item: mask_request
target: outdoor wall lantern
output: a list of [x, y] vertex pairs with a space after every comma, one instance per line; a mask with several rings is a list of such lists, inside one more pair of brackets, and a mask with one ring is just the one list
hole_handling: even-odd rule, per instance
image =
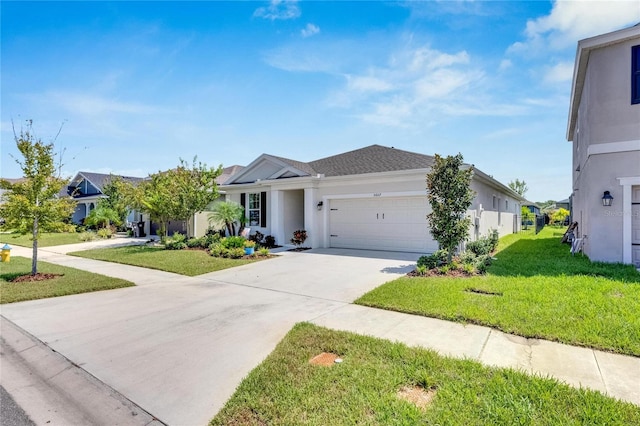
[[323, 206], [323, 201], [319, 201], [321, 202], [318, 202], [317, 206], [317, 210], [320, 211], [322, 210]]
[[612, 204], [613, 197], [611, 196], [610, 191], [604, 191], [604, 194], [602, 198], [602, 205], [606, 207], [610, 207]]

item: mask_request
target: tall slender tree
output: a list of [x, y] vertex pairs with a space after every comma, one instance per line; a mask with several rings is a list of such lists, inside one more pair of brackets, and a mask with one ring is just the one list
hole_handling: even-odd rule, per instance
[[23, 159], [15, 159], [22, 169], [23, 177], [20, 181], [13, 183], [6, 180], [0, 180], [0, 187], [6, 191], [3, 195], [4, 202], [0, 207], [0, 216], [6, 220], [6, 227], [14, 229], [23, 235], [30, 233], [32, 240], [32, 260], [31, 275], [37, 275], [38, 243], [41, 229], [51, 227], [69, 217], [74, 212], [75, 204], [70, 198], [57, 196], [67, 181], [59, 176], [60, 167], [55, 165], [54, 143], [45, 144], [33, 135], [32, 120], [27, 120], [27, 125], [17, 135], [14, 128], [14, 139]]
[[524, 197], [527, 191], [528, 191], [528, 187], [525, 181], [524, 180], [520, 181], [521, 180], [517, 179], [514, 181], [509, 182], [508, 186], [515, 192], [519, 194], [520, 196]]
[[431, 170], [427, 175], [427, 184], [428, 198], [432, 211], [427, 216], [433, 238], [439, 243], [440, 247], [447, 250], [449, 264], [457, 246], [467, 238], [471, 221], [465, 214], [472, 202], [475, 194], [470, 185], [473, 174], [473, 166], [464, 167], [462, 154], [444, 157], [436, 154], [434, 163]]

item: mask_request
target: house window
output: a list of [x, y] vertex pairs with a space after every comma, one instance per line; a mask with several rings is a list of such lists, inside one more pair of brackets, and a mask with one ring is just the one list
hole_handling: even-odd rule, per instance
[[261, 198], [260, 193], [250, 193], [249, 196], [248, 210], [248, 214], [249, 222], [250, 226], [260, 226], [261, 222]]
[[632, 80], [631, 85], [631, 104], [640, 104], [640, 45], [632, 46], [632, 63], [631, 76]]
[[505, 200], [505, 211], [508, 211], [509, 209], [509, 207], [508, 200]]

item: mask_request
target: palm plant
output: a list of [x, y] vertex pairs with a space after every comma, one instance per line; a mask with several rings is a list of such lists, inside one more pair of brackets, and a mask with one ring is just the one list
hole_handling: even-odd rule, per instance
[[237, 235], [236, 232], [236, 224], [237, 222], [240, 226], [244, 220], [244, 208], [238, 203], [230, 201], [214, 204], [212, 211], [208, 216], [210, 224], [224, 224], [228, 235], [233, 236]]
[[98, 205], [99, 206], [92, 210], [85, 220], [86, 225], [99, 227], [106, 228], [112, 223], [117, 226], [121, 224], [121, 220], [117, 212], [111, 208]]

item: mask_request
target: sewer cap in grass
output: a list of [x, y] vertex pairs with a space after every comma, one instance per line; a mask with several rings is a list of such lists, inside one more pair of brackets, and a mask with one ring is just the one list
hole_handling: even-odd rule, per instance
[[309, 363], [315, 365], [327, 366], [331, 366], [335, 363], [343, 362], [342, 360], [337, 354], [323, 352], [323, 353], [317, 355], [311, 359], [310, 359]]

